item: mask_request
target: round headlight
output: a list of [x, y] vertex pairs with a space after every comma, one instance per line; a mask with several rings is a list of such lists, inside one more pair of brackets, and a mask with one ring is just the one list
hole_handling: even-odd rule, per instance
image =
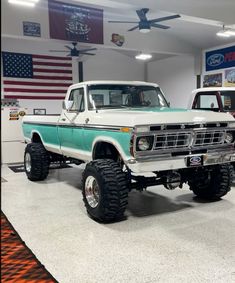
[[143, 151], [148, 150], [150, 146], [150, 142], [149, 139], [145, 138], [147, 137], [143, 137], [139, 139], [138, 144], [138, 148]]
[[232, 143], [234, 141], [233, 134], [229, 132], [225, 133], [225, 142], [228, 143]]

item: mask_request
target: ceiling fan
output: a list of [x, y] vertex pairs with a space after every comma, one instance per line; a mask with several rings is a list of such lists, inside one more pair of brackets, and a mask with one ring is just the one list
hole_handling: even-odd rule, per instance
[[68, 52], [70, 53], [66, 56], [77, 57], [79, 57], [81, 55], [96, 55], [93, 53], [88, 52], [91, 51], [97, 50], [97, 48], [92, 48], [82, 49], [78, 50], [76, 46], [77, 46], [77, 42], [72, 42], [73, 47], [71, 47], [67, 45], [64, 46], [69, 50], [50, 50], [50, 52]]
[[138, 27], [140, 31], [141, 32], [146, 33], [150, 31], [151, 27], [163, 29], [169, 29], [170, 27], [165, 25], [159, 24], [157, 23], [164, 21], [178, 18], [181, 16], [177, 14], [169, 16], [158, 18], [150, 20], [147, 19], [146, 15], [149, 10], [148, 8], [143, 8], [139, 10], [136, 10], [136, 12], [140, 20], [141, 21], [109, 21], [107, 22], [114, 23], [134, 23], [139, 24], [129, 29], [128, 31], [132, 31], [137, 29]]

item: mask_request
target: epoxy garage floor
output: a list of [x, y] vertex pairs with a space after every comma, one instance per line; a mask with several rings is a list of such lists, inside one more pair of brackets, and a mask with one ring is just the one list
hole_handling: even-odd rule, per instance
[[202, 202], [195, 198], [186, 186], [181, 190], [168, 191], [161, 186], [152, 188], [143, 193], [132, 191], [129, 197], [129, 204], [126, 213], [127, 219], [121, 222], [103, 225], [95, 222], [87, 216], [83, 203], [80, 187], [82, 168], [76, 167], [50, 171], [50, 175], [46, 181], [35, 183], [28, 181], [24, 173], [14, 173], [7, 166], [2, 167], [2, 177], [8, 182], [2, 182], [2, 209], [16, 230], [28, 246], [47, 269], [58, 281], [63, 283], [134, 282], [148, 283], [157, 282], [235, 282], [235, 188], [226, 196], [221, 201], [208, 203]]

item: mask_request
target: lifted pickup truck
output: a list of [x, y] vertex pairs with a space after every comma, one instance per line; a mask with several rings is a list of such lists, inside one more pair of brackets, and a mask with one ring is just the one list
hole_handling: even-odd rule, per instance
[[148, 187], [162, 184], [170, 190], [187, 183], [192, 191], [199, 197], [211, 200], [219, 199], [230, 191], [233, 169], [229, 163], [235, 159], [234, 141], [235, 137], [235, 120], [230, 114], [213, 112], [181, 109], [173, 109], [169, 107], [159, 86], [153, 83], [126, 81], [88, 81], [70, 86], [63, 104], [63, 109], [60, 116], [42, 116], [26, 115], [23, 120], [23, 130], [25, 138], [28, 143], [25, 150], [25, 170], [29, 180], [36, 181], [44, 180], [48, 174], [50, 162], [69, 160], [77, 164], [84, 162], [87, 164], [83, 174], [82, 187], [83, 198], [88, 214], [96, 220], [105, 222], [112, 221], [122, 218], [128, 201], [128, 192], [133, 189], [142, 190]]

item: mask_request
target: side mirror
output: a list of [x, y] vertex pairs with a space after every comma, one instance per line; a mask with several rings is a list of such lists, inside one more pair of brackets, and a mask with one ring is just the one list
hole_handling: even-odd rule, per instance
[[168, 101], [167, 103], [170, 108], [170, 102]]
[[73, 101], [69, 100], [63, 100], [62, 107], [64, 110], [70, 111], [73, 105]]

